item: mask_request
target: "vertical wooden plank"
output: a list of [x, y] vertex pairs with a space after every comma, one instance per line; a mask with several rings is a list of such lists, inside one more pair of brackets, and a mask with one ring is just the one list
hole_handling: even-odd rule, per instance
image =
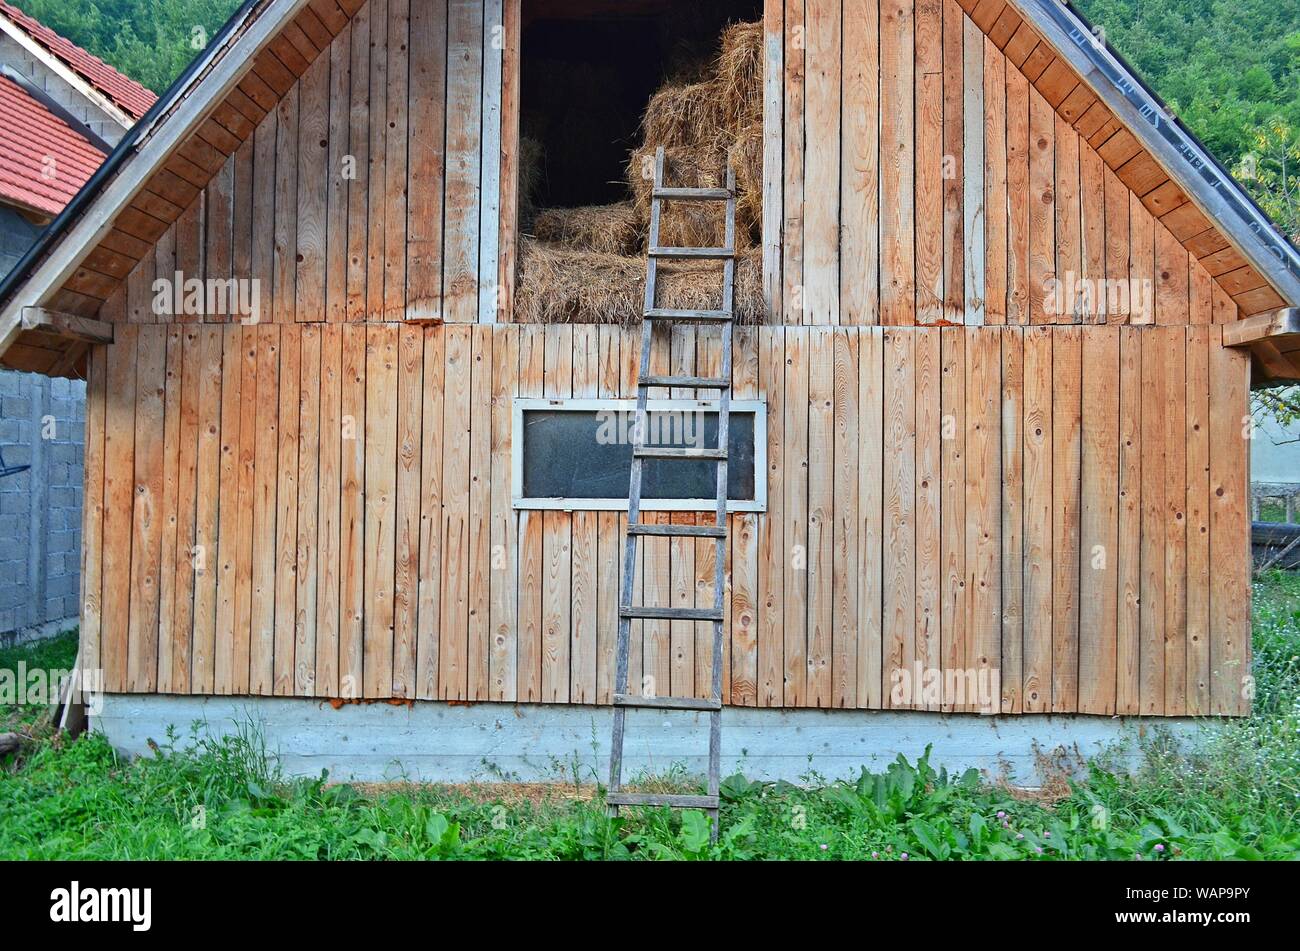
[[275, 515], [276, 559], [274, 598], [275, 604], [273, 677], [273, 690], [278, 695], [292, 695], [295, 681], [294, 654], [297, 637], [297, 588], [295, 575], [298, 556], [298, 516], [299, 435], [301, 366], [300, 327], [280, 328], [280, 374], [278, 436], [278, 462]]
[[280, 358], [281, 330], [277, 324], [263, 324], [256, 329], [256, 408], [254, 426], [254, 466], [252, 490], [252, 568], [250, 600], [249, 692], [266, 696], [273, 692], [275, 668], [277, 534], [276, 529], [280, 418]]
[[[670, 694], [674, 696], [696, 696], [696, 644], [704, 637], [712, 642], [712, 625], [699, 625], [686, 621], [669, 621], [668, 627]], [[697, 573], [696, 545], [684, 538], [673, 538], [660, 548], [667, 551], [669, 597], [665, 604], [682, 608], [694, 608]], [[718, 375], [718, 370], [704, 371], [698, 350], [697, 328], [679, 325], [672, 328], [670, 334], [670, 371], [675, 375]], [[681, 525], [695, 525], [695, 513], [671, 512], [665, 521]], [[691, 388], [674, 388], [669, 391], [672, 398], [690, 399], [696, 395]], [[574, 367], [576, 380], [579, 363], [577, 327], [575, 330]], [[699, 627], [708, 627], [707, 633], [700, 631]], [[707, 673], [703, 682], [711, 682]]]
[[915, 520], [916, 454], [914, 333], [890, 329], [884, 337], [884, 460], [883, 645], [884, 707], [905, 708], [913, 706], [915, 693], [910, 682], [915, 655]]
[[1130, 285], [1129, 322], [1135, 324], [1150, 324], [1155, 322], [1155, 297], [1154, 262], [1155, 244], [1154, 221], [1138, 197], [1129, 192], [1129, 279]]
[[1083, 323], [1106, 323], [1107, 305], [1105, 294], [1098, 294], [1097, 289], [1102, 288], [1107, 274], [1105, 167], [1099, 155], [1080, 137], [1079, 142], [1082, 260], [1082, 277], [1087, 297], [1083, 313]]
[[1055, 183], [1054, 160], [1055, 112], [1038, 91], [1031, 87], [1029, 91], [1030, 118], [1029, 141], [1029, 306], [1030, 324], [1041, 324], [1055, 322], [1047, 290], [1051, 281], [1055, 279], [1055, 222], [1054, 197]]
[[1106, 323], [1125, 323], [1129, 321], [1130, 305], [1130, 196], [1127, 188], [1109, 168], [1103, 168], [1105, 212], [1106, 246], [1105, 269], [1107, 279], [1111, 286], [1123, 286], [1125, 292], [1112, 299], [1108, 293], [1106, 304]]
[[[619, 512], [599, 512], [597, 516], [597, 583], [596, 604], [597, 671], [596, 704], [611, 704], [614, 690], [615, 658], [622, 563], [622, 550], [619, 539]], [[599, 354], [598, 395], [602, 398], [617, 398], [620, 394], [621, 352], [621, 329], [612, 325], [602, 325], [598, 328]]]
[[398, 327], [374, 324], [366, 329], [365, 403], [365, 516], [363, 696], [371, 699], [391, 696], [393, 685], [395, 605], [396, 513], [399, 413]]
[[232, 366], [240, 376], [236, 391], [239, 401], [237, 433], [239, 437], [235, 532], [229, 555], [223, 554], [223, 562], [228, 557], [233, 561], [235, 573], [233, 634], [229, 656], [230, 692], [238, 695], [249, 693], [252, 627], [254, 516], [257, 491], [256, 468], [258, 437], [258, 405], [265, 396], [258, 391], [258, 375], [261, 327], [248, 326], [238, 338], [240, 350], [238, 363]]
[[[193, 533], [193, 471], [197, 434], [195, 428], [188, 427], [189, 444], [187, 453], [182, 447], [185, 378], [183, 348], [187, 329], [178, 324], [170, 324], [167, 328], [165, 342], [164, 418], [160, 472], [162, 491], [158, 512], [161, 528], [158, 586], [159, 599], [158, 628], [159, 651], [156, 687], [160, 692], [181, 693], [188, 691], [177, 687], [177, 681], [188, 681], [191, 602], [185, 609], [184, 628], [177, 624], [177, 585], [181, 578], [177, 563], [178, 539]], [[189, 512], [188, 527], [181, 525], [186, 521], [181, 514], [181, 494], [182, 466], [188, 469]], [[188, 408], [193, 412], [196, 397], [191, 394]], [[191, 371], [196, 355], [191, 352]], [[188, 558], [182, 556], [182, 564], [188, 565]]]
[[1082, 432], [1080, 550], [1079, 713], [1114, 714], [1115, 705], [1120, 556], [1118, 531], [1120, 390], [1119, 329], [1107, 327], [1082, 331]]
[[1119, 493], [1117, 571], [1116, 713], [1122, 715], [1139, 713], [1141, 615], [1140, 610], [1141, 588], [1143, 429], [1142, 350], [1144, 334], [1134, 328], [1122, 327], [1120, 332], [1119, 403]]
[[[517, 697], [518, 585], [518, 548], [517, 521], [511, 505], [510, 471], [512, 454], [512, 421], [513, 399], [518, 392], [519, 330], [514, 327], [501, 327], [494, 333], [491, 401], [491, 526], [490, 633], [491, 641], [489, 697], [498, 701], [512, 701]], [[614, 327], [601, 327], [602, 337], [613, 337]], [[610, 517], [616, 534], [617, 519], [613, 513], [601, 513]], [[602, 543], [610, 540], [602, 534]]]
[[[236, 178], [237, 156], [231, 155], [205, 190], [204, 207], [205, 217], [203, 229], [204, 245], [203, 253], [204, 271], [208, 278], [227, 279], [232, 276], [232, 233]], [[229, 314], [206, 312], [203, 320], [210, 322], [224, 322], [234, 318]]]
[[300, 110], [297, 145], [297, 196], [296, 201], [297, 237], [295, 282], [296, 300], [293, 319], [300, 321], [323, 321], [326, 317], [327, 213], [331, 180], [328, 166], [330, 129], [330, 56], [321, 55], [309, 66], [300, 81]]
[[783, 228], [782, 290], [783, 322], [787, 324], [803, 324], [806, 299], [804, 291], [805, 143], [805, 53], [806, 39], [805, 0], [788, 0], [785, 4], [783, 65], [784, 69], [784, 83]]
[[[737, 513], [730, 517], [731, 548], [730, 649], [731, 665], [730, 690], [726, 698], [731, 705], [755, 706], [757, 702], [758, 666], [758, 516], [753, 513]], [[759, 349], [758, 331], [750, 326], [734, 330], [732, 372], [733, 396], [737, 399], [753, 399], [759, 396]], [[856, 670], [847, 674], [850, 684], [856, 680]], [[856, 583], [856, 575], [849, 575], [850, 583]], [[856, 366], [852, 385], [856, 388]], [[765, 478], [765, 473], [756, 473], [757, 477]], [[850, 402], [850, 406], [856, 409], [856, 402]], [[850, 619], [851, 630], [856, 619]], [[850, 525], [850, 529], [856, 532], [856, 526]]]
[[[767, 322], [780, 322], [782, 313], [782, 247], [784, 173], [783, 162], [784, 124], [784, 3], [775, 1], [764, 3], [763, 26], [764, 60], [763, 200], [762, 234], [764, 299], [767, 305]], [[845, 23], [845, 50], [849, 50], [854, 35], [853, 27], [869, 19], [848, 16]], [[847, 150], [853, 129], [846, 125], [843, 141]], [[860, 82], [861, 76], [845, 71], [846, 99], [850, 75]], [[845, 66], [850, 61], [846, 55]], [[844, 167], [854, 167], [846, 162]]]
[[964, 233], [966, 249], [965, 278], [965, 324], [984, 325], [985, 319], [986, 278], [985, 189], [985, 132], [984, 35], [970, 19], [963, 20], [964, 88], [963, 105], [965, 138], [964, 145]]
[[416, 697], [434, 700], [439, 694], [439, 654], [441, 623], [442, 563], [444, 518], [443, 505], [443, 440], [445, 384], [445, 329], [439, 325], [423, 329], [423, 388], [422, 411], [419, 577], [417, 627]]
[[363, 695], [364, 656], [366, 639], [363, 625], [366, 613], [365, 559], [366, 555], [366, 505], [365, 488], [367, 457], [366, 440], [367, 343], [365, 326], [351, 323], [343, 328], [341, 348], [341, 428], [340, 558], [338, 696], [355, 700]]
[[[915, 660], [923, 672], [942, 668], [942, 531], [941, 527], [942, 477], [942, 362], [940, 329], [916, 330], [913, 355], [915, 387], [915, 566], [916, 602]], [[913, 683], [913, 690], [924, 689], [924, 696], [912, 698], [918, 707], [937, 710], [941, 707], [941, 691], [926, 687], [924, 676]]]
[[[193, 632], [191, 650], [191, 691], [195, 693], [214, 693], [214, 657], [216, 637], [217, 589], [219, 574], [219, 501], [224, 469], [224, 448], [223, 333], [220, 327], [206, 327], [201, 330], [199, 348], [198, 433], [194, 546], [191, 558], [195, 575], [194, 586]], [[229, 627], [223, 629], [229, 638]]]
[[1007, 320], [1009, 324], [1024, 325], [1030, 322], [1030, 287], [1031, 209], [1029, 88], [1027, 79], [1017, 68], [1005, 69], [1007, 122], [1006, 156], [1007, 160], [1007, 250], [1008, 257]]
[[859, 388], [858, 355], [860, 335], [857, 330], [837, 330], [834, 336], [833, 401], [834, 482], [833, 487], [833, 591], [831, 615], [833, 653], [831, 706], [854, 709], [858, 704], [857, 676], [859, 644], [863, 634], [859, 627], [858, 587], [860, 582], [859, 541]]
[[916, 319], [918, 324], [937, 324], [944, 318], [944, 174], [947, 163], [944, 146], [943, 0], [918, 0], [915, 4], [915, 60], [916, 80], [915, 103], [915, 225]]
[[157, 683], [159, 648], [159, 583], [163, 520], [164, 404], [167, 326], [141, 326], [136, 352], [134, 490], [131, 533], [127, 686], [130, 692], [153, 692]]
[[787, 556], [784, 535], [784, 454], [785, 378], [784, 327], [770, 327], [758, 331], [760, 389], [767, 401], [767, 475], [768, 509], [758, 518], [758, 607], [757, 622], [758, 666], [758, 706], [781, 706], [783, 702], [784, 660], [783, 614], [784, 594], [784, 568]]
[[[572, 518], [568, 512], [546, 511], [543, 518], [543, 552], [544, 578], [541, 596], [542, 612], [541, 694], [543, 702], [568, 702], [571, 688], [570, 674], [571, 648], [571, 584]], [[561, 400], [572, 396], [573, 374], [573, 326], [547, 326], [545, 336], [544, 396]], [[669, 681], [666, 675], [659, 679], [657, 689], [665, 689]], [[666, 640], [662, 657], [667, 658]], [[652, 603], [665, 604], [666, 599]], [[665, 580], [668, 566], [664, 564]]]
[[1190, 307], [1188, 254], [1180, 242], [1159, 222], [1155, 222], [1156, 323], [1163, 325], [1187, 325], [1190, 321]]
[[[571, 700], [576, 703], [595, 703], [597, 694], [597, 645], [599, 610], [598, 591], [598, 521], [596, 513], [591, 511], [576, 511], [573, 515], [572, 539]], [[588, 324], [573, 327], [573, 397], [578, 398], [594, 398], [598, 395], [600, 379], [600, 352], [599, 327]]]
[[1019, 714], [1023, 708], [1024, 614], [1024, 392], [1025, 388], [1024, 333], [1020, 328], [1008, 328], [1002, 335], [1002, 414], [1001, 419], [1002, 451], [1002, 592], [1001, 675], [1002, 687], [1001, 710], [1004, 714]]
[[834, 401], [835, 375], [833, 331], [816, 327], [809, 334], [806, 370], [808, 376], [807, 459], [807, 547], [808, 648], [806, 706], [831, 707], [834, 702], [834, 629], [834, 485], [836, 478]]
[[467, 687], [469, 700], [483, 700], [488, 698], [491, 645], [490, 616], [491, 528], [491, 424], [493, 339], [490, 327], [484, 325], [474, 328], [472, 343], [469, 464], [469, 555]]
[[964, 146], [966, 137], [964, 110], [964, 12], [955, 0], [944, 0], [942, 10], [943, 49], [944, 127], [944, 319], [951, 326], [965, 323], [965, 236], [964, 232], [965, 204]]
[[475, 322], [479, 315], [479, 221], [482, 114], [483, 4], [469, 0], [449, 0], [448, 13], [447, 95], [443, 301], [444, 318], [449, 322]]
[[318, 447], [316, 539], [315, 630], [310, 636], [314, 643], [315, 659], [299, 658], [298, 665], [313, 663], [312, 683], [314, 696], [333, 697], [339, 695], [340, 583], [343, 568], [341, 564], [340, 525], [342, 486], [343, 421], [342, 414], [342, 352], [343, 332], [336, 322], [321, 328], [320, 365], [317, 430]]
[[[541, 686], [541, 608], [543, 585], [543, 512], [524, 510], [519, 514], [518, 697], [521, 701], [537, 702], [542, 699]], [[545, 326], [527, 325], [520, 328], [519, 371], [519, 396], [524, 397], [541, 397], [544, 391]]]
[[[940, 461], [941, 562], [940, 651], [943, 669], [956, 671], [965, 668], [968, 651], [968, 584], [966, 568], [966, 441], [966, 333], [959, 327], [944, 327], [941, 332], [941, 428]], [[952, 690], [958, 682], [945, 679], [943, 709], [948, 712], [960, 709], [958, 699]]]
[[1056, 181], [1055, 200], [1056, 222], [1056, 278], [1060, 285], [1056, 295], [1055, 322], [1067, 324], [1079, 322], [1080, 291], [1078, 281], [1081, 274], [1082, 247], [1079, 140], [1078, 134], [1065, 119], [1057, 114], [1055, 134], [1055, 159]]
[[883, 0], [880, 9], [880, 114], [891, 118], [881, 123], [881, 216], [880, 239], [881, 261], [881, 324], [909, 327], [915, 322], [914, 101], [914, 20], [911, 0]]
[[789, 328], [785, 335], [785, 382], [783, 444], [784, 469], [783, 490], [784, 539], [786, 548], [783, 613], [785, 683], [784, 702], [785, 706], [802, 706], [806, 703], [810, 660], [808, 638], [809, 573], [807, 569], [809, 557], [808, 516], [809, 459], [808, 420], [810, 373], [810, 335], [805, 329]]
[[842, 53], [840, 0], [805, 0], [806, 36], [805, 69], [806, 125], [817, 132], [806, 139], [804, 250], [804, 287], [806, 323], [821, 324], [837, 322], [839, 313], [840, 225], [839, 217], [841, 168], [841, 57]]
[[87, 358], [86, 419], [84, 462], [85, 481], [83, 499], [79, 649], [83, 669], [102, 670], [103, 591], [105, 482], [105, 454], [107, 346], [94, 346], [89, 350]]
[[1164, 405], [1165, 397], [1166, 356], [1159, 335], [1148, 330], [1143, 338], [1142, 355], [1142, 516], [1140, 612], [1141, 624], [1139, 664], [1140, 712], [1145, 715], [1162, 715], [1164, 711], [1165, 591], [1165, 505], [1166, 499], [1165, 466], [1166, 453], [1164, 419], [1171, 408]]
[[194, 663], [201, 628], [211, 629], [210, 601], [205, 602], [203, 595], [207, 580], [216, 578], [208, 568], [208, 559], [214, 552], [209, 540], [216, 513], [215, 505], [217, 421], [214, 415], [220, 404], [220, 345], [209, 342], [215, 328], [187, 328], [180, 345], [184, 369], [181, 384], [181, 431], [174, 566], [175, 565], [172, 680], [177, 692], [192, 692], [196, 678]]
[[1210, 610], [1211, 712], [1222, 716], [1249, 713], [1251, 692], [1247, 690], [1250, 674], [1250, 531], [1247, 505], [1250, 426], [1248, 408], [1249, 358], [1243, 351], [1221, 347], [1212, 335], [1209, 350], [1210, 380], [1210, 513], [1211, 567]]
[[241, 382], [243, 361], [244, 335], [253, 332], [239, 326], [229, 326], [223, 329], [221, 340], [220, 466], [218, 496], [218, 523], [214, 558], [217, 570], [215, 631], [223, 632], [221, 638], [214, 637], [212, 648], [212, 691], [218, 695], [231, 693], [233, 685], [232, 659], [236, 637], [236, 596], [239, 541], [238, 529], [241, 434]]
[[295, 84], [281, 99], [277, 107], [274, 206], [271, 227], [273, 239], [274, 321], [279, 323], [295, 321], [297, 232], [299, 85]]
[[1198, 326], [1186, 328], [1186, 437], [1187, 596], [1186, 651], [1187, 715], [1207, 715], [1210, 710], [1210, 594], [1211, 589], [1210, 528], [1210, 420], [1209, 411], [1210, 389], [1209, 352], [1211, 333], [1210, 328]]
[[298, 430], [296, 540], [294, 577], [295, 594], [292, 695], [297, 696], [314, 696], [318, 629], [318, 577], [320, 520], [322, 414], [322, 324], [311, 324], [301, 328], [299, 336]]
[[[967, 482], [966, 515], [969, 624], [966, 661], [967, 705], [987, 714], [999, 712], [1002, 696], [997, 682], [1002, 632], [1001, 603], [1001, 436], [1000, 431], [1001, 351], [999, 330], [966, 328], [967, 371], [967, 433], [966, 448]], [[975, 697], [970, 688], [972, 675], [975, 679]]]
[[348, 153], [354, 157], [353, 168], [356, 177], [349, 182], [347, 199], [348, 205], [346, 302], [346, 316], [349, 321], [364, 321], [367, 313], [368, 227], [368, 184], [371, 177], [369, 139], [369, 98], [370, 26], [372, 6], [367, 2], [361, 6], [351, 23], [350, 72], [351, 76]]
[[501, 91], [500, 96], [501, 136], [500, 159], [498, 170], [500, 185], [500, 211], [497, 265], [498, 311], [502, 320], [513, 321], [513, 304], [515, 289], [518, 238], [519, 234], [518, 181], [519, 170], [521, 77], [520, 72], [520, 49], [522, 38], [522, 0], [504, 0], [501, 45]]
[[443, 441], [443, 472], [442, 587], [440, 601], [438, 664], [439, 698], [467, 700], [468, 680], [468, 589], [470, 565], [470, 528], [468, 516], [470, 477], [470, 409], [473, 353], [471, 327], [448, 327], [445, 339], [445, 383]]
[[984, 38], [984, 65], [985, 245], [985, 319], [987, 324], [1006, 324], [1008, 311], [1008, 233], [1009, 207], [1007, 197], [1007, 112], [1005, 57], [990, 39]]
[[425, 319], [442, 316], [442, 277], [444, 157], [447, 62], [447, 3], [417, 3], [410, 8], [409, 118], [408, 139], [407, 262], [407, 312], [410, 317]]
[[482, 78], [481, 151], [483, 156], [481, 170], [481, 193], [479, 205], [479, 229], [480, 243], [478, 265], [481, 274], [485, 276], [492, 292], [480, 294], [478, 320], [482, 323], [494, 323], [500, 319], [499, 312], [503, 299], [499, 283], [494, 283], [492, 276], [498, 274], [500, 251], [499, 243], [502, 206], [501, 188], [503, 61], [505, 34], [503, 0], [483, 0], [482, 59], [483, 65]]
[[136, 390], [138, 330], [137, 326], [124, 324], [116, 328], [114, 344], [105, 349], [105, 396], [102, 589], [104, 593], [100, 608], [102, 622], [100, 656], [106, 691], [124, 692], [130, 689], [128, 674], [128, 644], [130, 597], [122, 595], [131, 589], [131, 549], [135, 462]]
[[880, 710], [884, 704], [882, 697], [883, 680], [884, 580], [885, 415], [884, 340], [880, 327], [861, 331], [859, 342], [858, 400], [860, 447], [858, 470], [858, 555], [860, 564], [858, 594], [858, 637], [857, 706]]
[[1023, 708], [1024, 713], [1050, 712], [1053, 708], [1052, 696], [1053, 554], [1053, 400], [1052, 335], [1051, 330], [1036, 328], [1024, 332], [1024, 571], [1023, 594], [1024, 603]]
[[383, 313], [386, 320], [402, 320], [406, 315], [406, 294], [408, 147], [409, 0], [388, 0], [386, 95], [386, 130], [384, 176], [384, 274]]
[[350, 130], [350, 114], [352, 89], [351, 60], [352, 24], [349, 20], [336, 37], [329, 50], [328, 139], [326, 152], [325, 273], [325, 321], [340, 322], [347, 318], [348, 243], [350, 238], [348, 223], [348, 198], [351, 179], [346, 175], [345, 156], [351, 155]]
[[399, 328], [398, 347], [397, 473], [395, 521], [396, 539], [394, 574], [393, 696], [411, 698], [417, 696], [418, 623], [422, 511], [421, 494], [424, 373], [424, 331], [415, 325]]
[[370, 53], [367, 66], [369, 78], [369, 109], [366, 217], [357, 223], [367, 229], [365, 320], [378, 321], [385, 316], [386, 239], [387, 231], [387, 149], [388, 145], [387, 112], [390, 93], [387, 52], [388, 48], [389, 6], [402, 0], [370, 0]]
[[1076, 712], [1078, 707], [1079, 629], [1081, 445], [1082, 423], [1081, 383], [1081, 342], [1079, 328], [1071, 326], [1053, 332], [1053, 544], [1053, 621], [1052, 642], [1053, 674], [1052, 711], [1057, 712]]
[[[1164, 433], [1165, 455], [1165, 507], [1164, 520], [1165, 546], [1165, 635], [1163, 644], [1165, 683], [1165, 715], [1185, 715], [1187, 703], [1187, 488], [1187, 431], [1186, 326], [1171, 326], [1160, 330], [1161, 348], [1165, 356]], [[1186, 313], [1185, 273], [1182, 311]], [[1186, 253], [1181, 256], [1185, 270]]]

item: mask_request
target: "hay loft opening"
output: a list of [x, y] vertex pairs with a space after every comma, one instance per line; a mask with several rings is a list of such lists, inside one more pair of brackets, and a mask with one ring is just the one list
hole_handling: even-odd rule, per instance
[[[666, 149], [666, 182], [684, 186], [722, 185], [729, 160], [737, 172], [737, 225], [737, 319], [754, 319], [762, 312], [760, 242], [762, 178], [762, 40], [760, 0], [622, 0], [524, 0], [521, 54], [519, 210], [520, 238], [516, 319], [528, 322], [633, 322], [640, 319], [654, 158], [657, 147]], [[701, 246], [722, 243], [722, 206], [694, 204], [665, 209], [660, 243]], [[712, 308], [718, 282], [711, 265], [683, 264], [661, 272], [661, 307]]]

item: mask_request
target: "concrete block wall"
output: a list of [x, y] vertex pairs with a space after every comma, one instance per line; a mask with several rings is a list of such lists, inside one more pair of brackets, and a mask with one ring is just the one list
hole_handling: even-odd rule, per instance
[[0, 636], [65, 621], [70, 627], [79, 615], [85, 412], [85, 383], [6, 370], [0, 372], [0, 446], [6, 466], [31, 465], [30, 470], [0, 478]]

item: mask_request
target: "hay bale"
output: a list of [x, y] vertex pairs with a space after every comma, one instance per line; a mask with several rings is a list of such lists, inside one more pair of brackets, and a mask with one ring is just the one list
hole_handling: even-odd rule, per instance
[[630, 200], [609, 205], [543, 209], [536, 213], [531, 232], [538, 240], [574, 248], [608, 254], [635, 255], [643, 246], [643, 218]]
[[723, 109], [734, 129], [762, 121], [764, 61], [762, 22], [729, 24], [722, 34], [721, 51], [716, 62], [717, 82]]
[[718, 131], [726, 126], [726, 118], [716, 77], [703, 82], [688, 84], [666, 84], [654, 93], [646, 107], [642, 121], [643, 141], [649, 145], [662, 145], [666, 148], [677, 146], [696, 146], [703, 140], [715, 137]]
[[741, 128], [729, 151], [729, 158], [736, 175], [737, 198], [736, 209], [736, 222], [738, 246], [748, 247], [761, 241], [763, 202], [763, 161], [764, 139], [761, 120]]
[[[668, 202], [664, 204], [660, 224], [660, 243], [669, 246], [716, 246], [722, 242], [725, 208], [719, 203]], [[665, 149], [665, 183], [675, 187], [720, 187], [723, 183], [725, 172], [725, 153], [701, 151], [683, 145]], [[654, 148], [640, 148], [632, 151], [627, 168], [627, 180], [633, 194], [633, 202], [647, 235], [652, 201]]]
[[[519, 275], [514, 306], [515, 321], [525, 323], [599, 323], [635, 325], [642, 319], [645, 270], [644, 258], [581, 251], [524, 237], [520, 241]], [[720, 306], [721, 268], [714, 262], [690, 262], [660, 266], [658, 305], [688, 309], [710, 309]], [[737, 323], [756, 323], [764, 319], [760, 253], [752, 250], [737, 259], [735, 307]]]

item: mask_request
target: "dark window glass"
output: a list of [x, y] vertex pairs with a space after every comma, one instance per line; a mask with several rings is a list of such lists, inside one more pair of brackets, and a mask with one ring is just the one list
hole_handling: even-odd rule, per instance
[[[524, 498], [624, 499], [628, 496], [631, 460], [631, 429], [635, 413], [612, 410], [591, 411], [530, 409], [523, 411], [522, 494]], [[716, 494], [716, 463], [706, 460], [646, 459], [643, 464], [643, 499], [710, 499]], [[729, 431], [728, 498], [747, 501], [755, 499], [754, 411], [731, 411]], [[717, 447], [717, 413], [651, 412], [648, 445]]]

